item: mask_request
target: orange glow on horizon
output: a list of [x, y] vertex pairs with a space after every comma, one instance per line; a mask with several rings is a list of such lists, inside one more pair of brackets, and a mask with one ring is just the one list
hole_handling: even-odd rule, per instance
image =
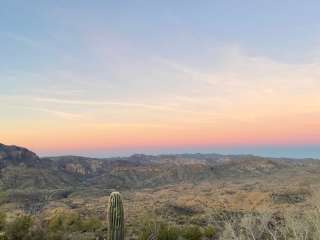
[[38, 152], [49, 152], [91, 150], [115, 150], [145, 148], [170, 148], [211, 146], [215, 147], [234, 146], [267, 145], [284, 145], [307, 144], [315, 144], [320, 143], [320, 134], [315, 134], [320, 132], [320, 126], [318, 118], [309, 118], [309, 116], [287, 116], [278, 116], [264, 117], [263, 120], [259, 119], [255, 119], [251, 122], [226, 120], [213, 123], [193, 124], [178, 125], [174, 123], [172, 126], [164, 125], [155, 126], [126, 124], [96, 124], [98, 125], [85, 124], [52, 125], [52, 123], [42, 123], [41, 128], [47, 131], [36, 131], [36, 126], [27, 128], [23, 131], [7, 133], [2, 141], [8, 144], [14, 144], [28, 147]]

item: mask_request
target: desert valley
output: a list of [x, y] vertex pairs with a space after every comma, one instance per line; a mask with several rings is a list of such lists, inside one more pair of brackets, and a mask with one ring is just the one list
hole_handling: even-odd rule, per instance
[[[319, 178], [320, 170], [320, 161], [313, 159], [296, 159], [266, 158], [249, 155], [189, 154], [152, 156], [146, 155], [133, 155], [129, 157], [99, 159], [74, 156], [48, 157], [40, 158], [34, 153], [24, 148], [13, 146], [0, 145], [1, 183], [1, 199], [0, 212], [5, 213], [8, 221], [24, 215], [32, 216], [36, 221], [47, 222], [55, 221], [58, 216], [76, 216], [82, 219], [92, 218], [96, 219], [99, 232], [103, 237], [103, 232], [107, 230], [107, 205], [109, 196], [112, 191], [118, 191], [122, 193], [125, 212], [126, 234], [128, 239], [142, 239], [141, 232], [147, 224], [159, 222], [168, 223], [178, 226], [196, 226], [202, 229], [210, 226], [215, 230], [210, 239], [222, 238], [227, 224], [235, 223], [247, 216], [268, 216], [270, 223], [287, 215], [294, 216], [316, 211], [320, 201], [319, 194], [320, 182]], [[76, 230], [68, 229], [76, 238], [94, 235]]]

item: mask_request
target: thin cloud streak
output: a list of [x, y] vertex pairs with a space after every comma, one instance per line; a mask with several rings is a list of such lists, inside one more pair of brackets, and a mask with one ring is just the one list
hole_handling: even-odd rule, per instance
[[95, 106], [112, 105], [124, 107], [134, 107], [150, 109], [157, 110], [173, 111], [175, 109], [171, 107], [167, 107], [159, 105], [154, 105], [139, 103], [120, 102], [108, 101], [99, 101], [79, 100], [69, 100], [65, 99], [45, 98], [34, 98], [35, 101], [53, 103], [61, 104], [80, 105], [91, 105]]
[[56, 116], [63, 119], [68, 120], [78, 120], [83, 118], [83, 115], [79, 114], [57, 110], [44, 108], [28, 107], [22, 107], [20, 108], [28, 109], [32, 110], [37, 111], [48, 113]]
[[[181, 113], [196, 114], [201, 114], [201, 112], [199, 111], [195, 111], [182, 109], [181, 110], [182, 106], [178, 104], [171, 104], [171, 106], [155, 105], [140, 103], [119, 102], [109, 101], [100, 101], [78, 100], [57, 99], [53, 98], [33, 98], [33, 100], [40, 102], [54, 103], [59, 104], [79, 105], [96, 106], [114, 106], [134, 108], [143, 108], [148, 110], [165, 111]], [[206, 115], [213, 116], [217, 116], [217, 113], [206, 113]]]

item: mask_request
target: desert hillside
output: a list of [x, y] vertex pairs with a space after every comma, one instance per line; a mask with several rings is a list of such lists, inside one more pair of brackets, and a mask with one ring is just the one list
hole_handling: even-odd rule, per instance
[[205, 226], [211, 223], [212, 219], [216, 221], [251, 214], [280, 214], [291, 212], [312, 210], [317, 199], [317, 194], [319, 187], [320, 161], [313, 159], [277, 159], [246, 155], [193, 154], [163, 155], [154, 156], [146, 155], [133, 155], [128, 157], [99, 159], [74, 156], [48, 157], [41, 158], [31, 151], [21, 147], [13, 146], [8, 146], [1, 144], [0, 149], [1, 183], [0, 210], [7, 213], [7, 217], [14, 219], [16, 216], [25, 215], [37, 216], [37, 218], [49, 220], [58, 214], [79, 214], [79, 216], [93, 216], [105, 221], [107, 213], [106, 205], [110, 193], [116, 190], [121, 192], [124, 198], [125, 215], [128, 233], [133, 236], [138, 236], [137, 229], [138, 222], [143, 221], [147, 215], [151, 218], [160, 218], [166, 222], [173, 222], [179, 225], [186, 225], [195, 224], [201, 226]]

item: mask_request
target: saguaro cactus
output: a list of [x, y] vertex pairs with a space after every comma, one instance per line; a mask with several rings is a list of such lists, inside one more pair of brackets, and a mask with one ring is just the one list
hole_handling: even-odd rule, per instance
[[109, 210], [108, 214], [109, 220], [109, 230], [108, 228], [109, 234], [109, 240], [124, 240], [124, 211], [121, 196], [119, 192], [114, 192], [110, 194], [109, 205]]

